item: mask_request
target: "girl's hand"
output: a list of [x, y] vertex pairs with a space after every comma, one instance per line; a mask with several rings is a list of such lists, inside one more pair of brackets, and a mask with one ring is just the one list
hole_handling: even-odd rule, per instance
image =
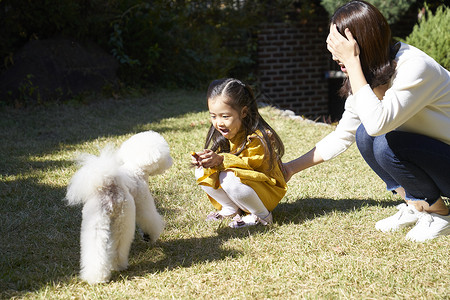
[[197, 152], [198, 156], [197, 162], [198, 160], [199, 165], [205, 168], [212, 168], [217, 166], [223, 163], [223, 156], [219, 155], [213, 151], [208, 149], [206, 149], [200, 152]]
[[192, 158], [191, 160], [191, 164], [196, 167], [200, 167], [201, 165], [199, 161], [199, 156], [196, 152], [192, 151], [191, 154]]
[[[352, 34], [348, 28], [344, 29], [345, 37], [341, 35], [337, 29], [336, 23], [330, 26], [330, 32], [326, 40], [327, 44], [327, 48], [333, 56], [333, 60], [338, 61], [344, 64], [347, 70], [354, 61], [359, 61], [359, 57], [360, 51], [358, 44], [354, 38]], [[354, 59], [357, 58], [357, 60]]]

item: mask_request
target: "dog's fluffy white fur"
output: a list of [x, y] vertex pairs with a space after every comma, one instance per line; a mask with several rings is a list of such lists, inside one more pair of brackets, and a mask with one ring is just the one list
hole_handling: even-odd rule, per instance
[[150, 175], [161, 174], [172, 165], [169, 146], [161, 135], [151, 130], [134, 135], [123, 143], [118, 150], [110, 146], [105, 147], [98, 156], [87, 154], [82, 155], [77, 159], [81, 167], [73, 176], [68, 187], [66, 197], [69, 205], [83, 204], [80, 244], [81, 244], [81, 265], [80, 278], [91, 284], [110, 281], [111, 270], [122, 270], [127, 268], [129, 251], [135, 232], [135, 223], [139, 226], [145, 235], [150, 237], [151, 241], [156, 241], [159, 237], [164, 228], [164, 221], [157, 211], [153, 198], [149, 190], [148, 179]]

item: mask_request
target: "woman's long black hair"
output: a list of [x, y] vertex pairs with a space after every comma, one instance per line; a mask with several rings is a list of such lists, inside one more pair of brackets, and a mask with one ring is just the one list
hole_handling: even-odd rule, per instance
[[[336, 24], [339, 32], [345, 37], [344, 30], [348, 28], [357, 42], [360, 49], [360, 56], [361, 66], [365, 77], [372, 89], [378, 86], [383, 85], [389, 82], [395, 72], [396, 64], [394, 60], [401, 44], [392, 45], [391, 31], [388, 23], [379, 10], [368, 2], [355, 0], [357, 1], [351, 1], [337, 9], [331, 18], [330, 24]], [[339, 93], [342, 97], [346, 98], [351, 92], [351, 87], [348, 78], [346, 78]]]
[[[240, 113], [244, 107], [247, 107], [247, 114], [242, 120], [242, 140], [235, 155], [239, 155], [244, 149], [247, 140], [247, 136], [254, 133], [259, 130], [262, 135], [262, 141], [265, 146], [266, 155], [270, 158], [270, 170], [273, 166], [274, 157], [280, 165], [281, 158], [284, 154], [284, 144], [278, 135], [264, 119], [259, 113], [256, 100], [253, 92], [250, 86], [243, 83], [236, 79], [229, 78], [225, 79], [220, 79], [212, 81], [207, 92], [207, 101], [221, 95], [225, 100], [227, 104]], [[212, 124], [206, 137], [205, 148], [207, 148], [211, 145], [210, 150], [221, 153], [230, 153], [229, 142]]]

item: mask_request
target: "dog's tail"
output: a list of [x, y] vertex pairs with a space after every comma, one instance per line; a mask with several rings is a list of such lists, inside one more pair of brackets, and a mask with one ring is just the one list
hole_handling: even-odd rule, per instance
[[67, 187], [66, 199], [69, 205], [84, 204], [89, 199], [102, 190], [105, 186], [109, 186], [114, 184], [119, 175], [119, 168], [120, 164], [115, 153], [115, 149], [111, 146], [106, 146], [101, 152], [99, 156], [83, 153], [76, 160], [80, 168], [73, 176], [70, 181], [68, 188]]

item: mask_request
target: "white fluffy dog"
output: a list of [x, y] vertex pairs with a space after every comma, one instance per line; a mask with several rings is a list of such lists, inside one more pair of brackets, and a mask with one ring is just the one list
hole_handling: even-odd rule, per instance
[[154, 200], [149, 190], [148, 181], [148, 176], [162, 173], [172, 165], [169, 146], [162, 136], [152, 131], [145, 131], [137, 134], [125, 141], [117, 151], [112, 147], [105, 147], [98, 156], [87, 154], [81, 155], [78, 160], [81, 167], [74, 175], [71, 180], [66, 195], [69, 205], [83, 204], [80, 244], [81, 244], [81, 268], [80, 277], [90, 284], [109, 281], [112, 270], [125, 270], [128, 265], [128, 255], [134, 236], [136, 223], [144, 233], [144, 237], [149, 237], [151, 241], [156, 241], [164, 228], [164, 221], [157, 211], [155, 205]]

